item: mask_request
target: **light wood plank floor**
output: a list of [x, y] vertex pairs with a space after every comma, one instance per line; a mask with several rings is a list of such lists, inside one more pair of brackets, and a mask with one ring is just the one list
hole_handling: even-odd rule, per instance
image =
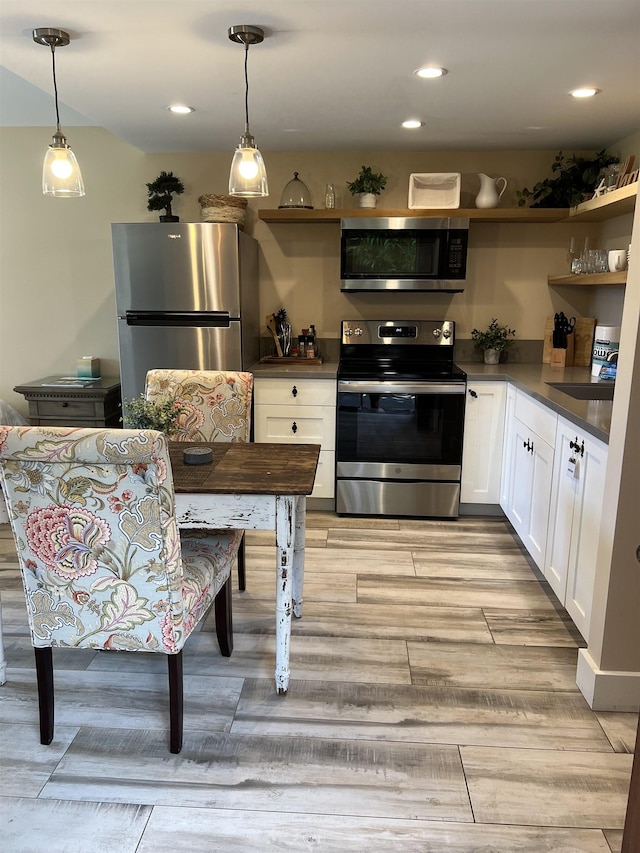
[[257, 853], [261, 851], [302, 851], [408, 853], [619, 853], [637, 722], [636, 714], [593, 713], [575, 686], [575, 669], [581, 638], [504, 519], [461, 519], [456, 522], [355, 519], [311, 511], [308, 515], [304, 616], [293, 625], [289, 695], [277, 696], [274, 689], [274, 535], [247, 534], [247, 592], [234, 592], [234, 653], [228, 660], [218, 654], [212, 613], [185, 648], [185, 743], [179, 757], [168, 753], [166, 659], [161, 656], [56, 649], [56, 733], [49, 748], [39, 745], [35, 671], [15, 551], [8, 525], [0, 525], [0, 578], [9, 679], [0, 689], [0, 813], [2, 853]]

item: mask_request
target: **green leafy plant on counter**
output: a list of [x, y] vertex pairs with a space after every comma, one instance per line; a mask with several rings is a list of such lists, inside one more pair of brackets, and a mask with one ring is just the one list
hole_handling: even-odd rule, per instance
[[123, 400], [124, 416], [122, 420], [125, 427], [136, 429], [152, 429], [160, 431], [170, 437], [178, 431], [179, 427], [178, 419], [181, 414], [186, 413], [186, 407], [174, 398], [168, 397], [155, 402], [147, 400], [144, 393], [131, 400]]
[[605, 167], [619, 162], [619, 158], [608, 154], [603, 148], [592, 157], [573, 156], [565, 159], [562, 150], [557, 154], [551, 168], [556, 177], [547, 178], [535, 184], [532, 190], [525, 188], [521, 191], [517, 191], [518, 206], [524, 206], [530, 201], [530, 208], [566, 208], [574, 206], [591, 197], [595, 189], [599, 173]]
[[167, 219], [173, 219], [172, 206], [173, 195], [181, 195], [184, 191], [184, 186], [181, 180], [171, 172], [161, 171], [160, 175], [152, 182], [146, 184], [148, 192], [148, 211], [154, 211], [165, 210], [165, 215]]
[[483, 351], [490, 349], [494, 349], [501, 352], [512, 342], [509, 338], [515, 336], [515, 330], [503, 325], [499, 325], [498, 320], [494, 317], [485, 331], [481, 331], [475, 328], [471, 331], [471, 336], [476, 348]]
[[347, 183], [348, 190], [352, 195], [365, 194], [370, 194], [379, 195], [384, 189], [387, 183], [387, 177], [380, 173], [373, 173], [371, 166], [362, 166], [359, 174], [355, 180]]

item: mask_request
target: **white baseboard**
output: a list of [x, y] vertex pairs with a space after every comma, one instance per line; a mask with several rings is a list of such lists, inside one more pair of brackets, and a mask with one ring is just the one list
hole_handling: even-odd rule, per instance
[[607, 671], [599, 669], [590, 655], [587, 649], [579, 649], [576, 681], [578, 686], [590, 707], [593, 711], [606, 711], [637, 712], [640, 706], [640, 672]]

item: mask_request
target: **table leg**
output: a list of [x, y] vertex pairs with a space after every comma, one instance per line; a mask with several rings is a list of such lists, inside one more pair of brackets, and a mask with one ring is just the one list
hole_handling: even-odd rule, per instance
[[306, 497], [303, 495], [296, 498], [296, 513], [294, 542], [293, 565], [293, 590], [292, 594], [293, 604], [293, 613], [296, 618], [302, 618], [305, 545], [306, 513]]
[[277, 561], [276, 584], [276, 626], [275, 630], [276, 652], [275, 680], [277, 693], [286, 694], [289, 681], [289, 655], [291, 627], [294, 549], [294, 538], [296, 526], [296, 498], [278, 495], [276, 499], [276, 557]]
[[0, 686], [6, 682], [6, 669], [7, 665], [5, 656], [2, 632], [2, 605], [0, 600]]

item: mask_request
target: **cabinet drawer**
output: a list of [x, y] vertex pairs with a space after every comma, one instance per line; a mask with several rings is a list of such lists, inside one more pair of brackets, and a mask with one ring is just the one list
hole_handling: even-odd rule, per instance
[[256, 405], [269, 404], [283, 404], [299, 406], [336, 406], [337, 383], [332, 379], [254, 379], [254, 400]]
[[335, 450], [335, 407], [307, 406], [295, 408], [274, 405], [257, 405], [254, 411], [255, 441], [280, 443], [285, 442], [320, 444], [323, 450]]
[[55, 400], [42, 400], [31, 403], [30, 410], [34, 417], [64, 419], [68, 418], [75, 419], [81, 418], [92, 419], [102, 414], [102, 404], [100, 404], [98, 415], [96, 412], [96, 407], [95, 403], [90, 401], [74, 400], [63, 401]]
[[528, 395], [518, 391], [516, 396], [515, 407], [515, 415], [521, 423], [534, 432], [548, 444], [551, 448], [555, 447], [555, 441], [557, 422], [557, 415], [544, 405]]

